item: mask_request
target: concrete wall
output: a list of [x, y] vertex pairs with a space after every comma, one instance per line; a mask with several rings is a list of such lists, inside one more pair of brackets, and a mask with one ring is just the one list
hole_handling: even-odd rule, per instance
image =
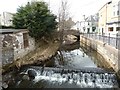
[[[103, 33], [107, 34], [106, 35], [110, 33], [111, 34], [115, 34], [119, 32], [117, 30], [116, 32], [116, 27], [120, 27], [120, 23], [114, 23], [112, 22], [116, 22], [120, 21], [120, 13], [119, 14], [118, 16], [117, 14], [118, 10], [120, 12], [120, 1], [118, 0], [112, 0], [112, 2], [110, 3], [106, 3], [99, 11], [99, 29], [101, 34], [102, 32], [102, 27], [104, 29], [103, 32]], [[113, 31], [109, 31], [110, 26], [111, 27], [113, 27]]]
[[107, 14], [107, 9], [106, 11], [107, 7], [106, 9], [107, 5], [105, 4], [99, 11], [99, 21], [98, 26], [101, 34], [102, 32], [102, 27], [103, 29], [104, 34], [107, 30], [106, 29], [107, 16], [106, 18]]
[[18, 32], [20, 33], [8, 34], [1, 34], [2, 46], [2, 64], [5, 65], [9, 63], [12, 63], [14, 59], [15, 60], [16, 60], [24, 56], [30, 52], [31, 51], [35, 49], [35, 40], [29, 36], [28, 37], [28, 47], [25, 48], [24, 46], [23, 33], [29, 33], [27, 32]]
[[108, 63], [109, 65], [110, 63], [110, 65], [116, 72], [120, 69], [119, 65], [120, 65], [118, 57], [118, 49], [116, 49], [113, 47], [109, 45], [107, 45], [107, 44], [97, 40], [85, 37], [81, 35], [80, 38], [80, 42], [81, 42], [87, 45], [88, 46], [89, 46], [94, 49], [103, 56]]

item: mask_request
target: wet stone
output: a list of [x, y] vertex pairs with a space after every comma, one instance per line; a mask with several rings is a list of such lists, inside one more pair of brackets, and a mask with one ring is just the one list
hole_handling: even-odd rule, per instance
[[8, 84], [4, 82], [2, 85], [2, 88], [5, 88], [3, 89], [8, 88]]
[[34, 70], [28, 70], [28, 76], [31, 78], [29, 79], [34, 79], [37, 74]]
[[23, 75], [22, 79], [25, 80], [29, 80], [30, 79], [28, 75]]

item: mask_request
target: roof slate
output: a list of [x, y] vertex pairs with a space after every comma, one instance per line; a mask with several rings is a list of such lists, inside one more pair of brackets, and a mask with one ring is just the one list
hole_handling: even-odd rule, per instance
[[16, 33], [25, 31], [29, 31], [26, 29], [0, 29], [0, 34], [4, 34], [11, 33]]

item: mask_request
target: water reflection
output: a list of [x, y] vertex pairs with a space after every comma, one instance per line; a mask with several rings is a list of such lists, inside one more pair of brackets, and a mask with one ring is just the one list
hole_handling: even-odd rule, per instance
[[[50, 63], [53, 65], [55, 66], [53, 67], [58, 67], [73, 68], [78, 69], [82, 67], [91, 68], [91, 67], [98, 68], [104, 68], [106, 70], [111, 70], [110, 67], [101, 55], [91, 48], [84, 45], [83, 43], [76, 42], [74, 43], [69, 45], [65, 45], [62, 47], [62, 51], [58, 51], [57, 55], [51, 59], [54, 60], [52, 62], [52, 64], [50, 59], [50, 62], [46, 62], [48, 63]], [[61, 57], [63, 58], [61, 61]], [[50, 65], [45, 65], [48, 66]]]
[[[12, 87], [23, 88], [21, 87], [28, 88], [84, 88], [84, 87], [88, 88], [92, 87], [101, 88], [110, 88], [115, 87], [113, 86], [118, 84], [114, 83], [115, 77], [114, 79], [114, 74], [102, 73], [104, 74], [98, 74], [87, 72], [82, 72], [80, 71], [79, 73], [75, 71], [69, 72], [71, 71], [67, 71], [67, 74], [65, 70], [57, 70], [56, 67], [59, 67], [59, 69], [68, 69], [79, 70], [82, 68], [88, 69], [97, 68], [95, 69], [101, 68], [105, 70], [109, 69], [110, 68], [108, 64], [107, 64], [102, 56], [95, 51], [93, 50], [89, 47], [85, 48], [85, 44], [84, 46], [81, 42], [81, 44], [78, 42], [75, 43], [70, 45], [65, 45], [62, 47], [62, 51], [58, 51], [57, 54], [46, 63], [45, 62], [46, 67], [54, 67], [55, 70], [49, 69], [44, 70], [39, 69], [35, 66], [36, 67], [31, 69], [33, 70], [34, 68], [34, 70], [37, 74], [33, 80], [29, 80], [25, 79], [23, 81], [23, 77], [19, 77], [22, 78], [18, 81], [17, 81], [15, 86]], [[30, 68], [26, 69], [28, 70], [32, 68]], [[93, 70], [94, 72], [94, 69]], [[61, 73], [62, 72], [64, 73]]]

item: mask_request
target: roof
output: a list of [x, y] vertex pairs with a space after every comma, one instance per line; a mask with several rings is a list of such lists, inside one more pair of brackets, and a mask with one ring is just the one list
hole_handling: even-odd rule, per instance
[[0, 29], [0, 34], [8, 34], [21, 32], [25, 31], [29, 31], [26, 29]]
[[120, 21], [114, 21], [116, 22], [111, 22], [105, 24], [110, 25], [116, 23], [120, 23]]
[[11, 15], [15, 14], [10, 12], [4, 11], [6, 12], [2, 12], [4, 13], [11, 14]]
[[108, 4], [111, 4], [113, 2], [111, 1], [108, 2], [102, 6], [99, 10], [99, 11], [103, 8]]
[[96, 20], [91, 16], [89, 17], [87, 17], [85, 21], [92, 22]]
[[98, 16], [97, 15], [95, 16], [96, 15], [92, 15], [88, 17], [84, 20], [86, 21], [89, 22], [98, 22]]

